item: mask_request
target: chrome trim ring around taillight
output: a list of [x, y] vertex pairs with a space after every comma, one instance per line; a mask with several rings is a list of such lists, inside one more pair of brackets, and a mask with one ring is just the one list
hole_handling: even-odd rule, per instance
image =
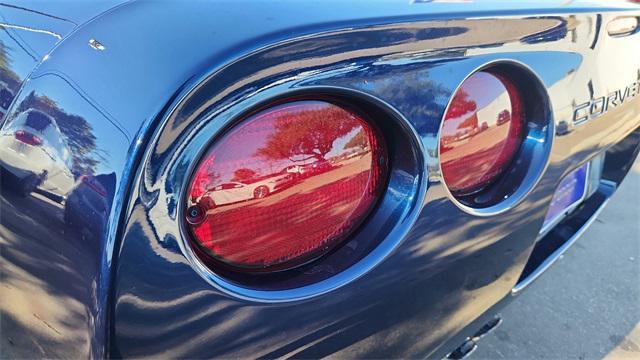
[[[523, 63], [512, 60], [494, 60], [476, 68], [467, 75], [453, 91], [454, 96], [467, 79], [481, 71], [495, 71], [509, 78], [518, 88], [521, 93], [526, 88], [527, 92], [523, 99], [525, 111], [524, 118], [525, 134], [519, 150], [507, 171], [491, 185], [481, 191], [462, 198], [453, 194], [447, 186], [443, 176], [440, 148], [438, 146], [438, 154], [439, 178], [443, 185], [449, 199], [461, 210], [469, 214], [482, 217], [498, 215], [508, 211], [518, 205], [534, 188], [543, 175], [548, 164], [552, 145], [555, 135], [555, 127], [551, 109], [551, 105], [543, 83], [533, 70]], [[448, 112], [453, 100], [453, 95], [443, 113], [437, 139], [440, 145], [445, 116]]]
[[[365, 93], [343, 88], [311, 86], [307, 88], [292, 90], [285, 83], [266, 90], [261, 96], [250, 96], [214, 110], [206, 107], [200, 112], [192, 110], [207, 103], [189, 104], [188, 100], [203, 101], [203, 97], [189, 95], [168, 115], [168, 119], [152, 141], [153, 145], [147, 153], [143, 164], [150, 164], [149, 159], [162, 149], [165, 166], [153, 168], [143, 167], [139, 186], [140, 198], [154, 199], [148, 211], [157, 215], [154, 221], [163, 224], [158, 236], [176, 242], [191, 267], [210, 284], [222, 292], [237, 298], [266, 303], [294, 301], [317, 296], [346, 285], [370, 271], [390, 255], [406, 237], [422, 210], [427, 187], [427, 180], [423, 145], [413, 127], [391, 106]], [[386, 189], [375, 209], [348, 241], [319, 260], [294, 269], [272, 274], [237, 274], [212, 269], [200, 260], [188, 240], [189, 234], [184, 216], [189, 184], [195, 166], [214, 140], [246, 115], [278, 101], [312, 97], [347, 103], [372, 115], [376, 113], [385, 118], [377, 123], [389, 148], [389, 176]], [[194, 114], [180, 130], [170, 124], [180, 123], [180, 106], [189, 107]], [[164, 143], [162, 139], [171, 139], [171, 143]]]

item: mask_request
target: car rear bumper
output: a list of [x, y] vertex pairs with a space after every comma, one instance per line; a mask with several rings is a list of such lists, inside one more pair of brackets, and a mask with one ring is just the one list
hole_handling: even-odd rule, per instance
[[596, 191], [568, 215], [555, 225], [539, 239], [534, 246], [526, 265], [510, 294], [506, 296], [431, 355], [435, 358], [443, 358], [463, 343], [470, 341], [474, 342], [474, 348], [469, 351], [464, 357], [470, 356], [476, 345], [482, 346], [472, 335], [478, 332], [484, 325], [501, 316], [501, 311], [534, 282], [550, 269], [557, 260], [572, 247], [597, 219], [600, 214], [605, 208], [638, 157], [640, 150], [640, 127], [626, 137], [604, 152], [605, 160], [603, 172]]
[[573, 245], [597, 218], [606, 205], [620, 183], [624, 178], [635, 160], [640, 150], [640, 128], [637, 128], [634, 132], [605, 152], [605, 160], [602, 179], [597, 187], [597, 191], [567, 217], [556, 225], [537, 242], [518, 282], [512, 291], [514, 295], [522, 291], [540, 276]]

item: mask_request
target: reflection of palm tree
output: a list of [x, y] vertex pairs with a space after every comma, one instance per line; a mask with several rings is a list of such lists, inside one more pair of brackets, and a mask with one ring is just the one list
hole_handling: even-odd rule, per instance
[[[274, 160], [284, 160], [288, 159], [292, 162], [306, 160], [313, 158], [320, 160], [324, 159], [326, 154], [332, 149], [335, 140], [346, 135], [359, 124], [355, 121], [345, 121], [345, 116], [349, 116], [347, 112], [333, 105], [321, 104], [311, 107], [307, 104], [302, 108], [290, 108], [279, 113], [275, 123], [275, 132], [270, 134], [264, 147], [258, 149], [255, 154]], [[298, 159], [303, 155], [305, 159]]]

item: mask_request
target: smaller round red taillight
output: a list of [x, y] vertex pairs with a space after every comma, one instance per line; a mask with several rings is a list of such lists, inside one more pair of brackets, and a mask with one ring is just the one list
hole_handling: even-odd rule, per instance
[[441, 129], [439, 149], [442, 173], [446, 186], [454, 196], [468, 195], [481, 191], [493, 183], [503, 175], [515, 158], [523, 141], [524, 127], [523, 104], [521, 96], [515, 85], [504, 75], [487, 71], [480, 71], [467, 78], [455, 94], [450, 104]]
[[348, 237], [365, 219], [382, 193], [388, 172], [386, 165], [387, 154], [384, 142], [376, 128], [360, 114], [342, 106], [323, 101], [300, 100], [274, 106], [246, 118], [215, 141], [197, 166], [190, 186], [185, 217], [191, 233], [191, 243], [202, 260], [214, 266], [218, 265], [227, 270], [247, 272], [265, 272], [285, 270], [307, 262], [325, 254]]

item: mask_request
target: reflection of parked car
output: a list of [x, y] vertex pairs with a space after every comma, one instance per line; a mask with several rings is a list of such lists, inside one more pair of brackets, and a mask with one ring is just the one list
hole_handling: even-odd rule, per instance
[[20, 114], [0, 132], [0, 167], [15, 178], [19, 190], [24, 196], [39, 187], [46, 192], [62, 199], [73, 186], [74, 178], [71, 172], [71, 154], [63, 137], [54, 119], [40, 111], [31, 109]]
[[324, 172], [331, 170], [333, 166], [330, 162], [324, 159], [319, 160], [315, 160], [314, 162], [298, 165], [291, 165], [286, 168], [286, 172], [289, 173], [295, 174], [299, 176], [307, 176]]
[[234, 203], [251, 199], [260, 199], [265, 197], [277, 190], [279, 190], [288, 179], [286, 174], [268, 178], [264, 180], [247, 184], [239, 182], [229, 182], [218, 185], [211, 189], [201, 197], [201, 201], [213, 202], [209, 204], [215, 206]]
[[511, 116], [509, 112], [507, 111], [501, 111], [503, 112], [499, 113], [497, 121], [497, 125], [502, 125], [507, 123], [511, 120]]
[[[640, 147], [640, 34], [637, 29], [640, 6], [629, 1], [527, 1], [419, 0], [378, 1], [366, 7], [351, 1], [35, 1], [13, 0], [0, 3], [0, 82], [6, 82], [16, 95], [0, 125], [0, 134], [27, 109], [39, 109], [53, 118], [72, 152], [75, 185], [60, 205], [35, 193], [24, 199], [3, 187], [0, 196], [0, 295], [0, 358], [215, 358], [462, 359], [499, 323], [493, 318], [507, 304], [523, 306], [518, 299], [586, 230], [595, 219], [632, 166]], [[554, 341], [555, 349], [531, 347], [535, 354], [519, 353], [522, 358], [580, 348], [569, 334], [605, 319], [634, 320], [633, 306], [617, 306], [610, 295], [624, 292], [622, 305], [633, 301], [634, 289], [609, 287], [614, 268], [600, 273], [605, 258], [590, 264], [572, 263], [597, 281], [577, 288], [594, 294], [586, 311], [554, 309], [549, 302], [545, 314], [556, 314], [564, 342]], [[628, 321], [592, 340], [597, 351], [609, 349], [627, 330]], [[0, 146], [0, 159], [6, 160], [5, 148], [38, 132], [14, 127]], [[561, 216], [543, 226], [558, 187], [562, 195]], [[542, 295], [571, 300], [571, 287], [558, 283]], [[638, 256], [611, 252], [637, 277]], [[637, 231], [637, 211], [624, 214], [628, 232]], [[622, 248], [617, 239], [605, 238], [593, 247]], [[36, 145], [21, 168], [42, 160]], [[203, 205], [219, 196], [229, 203], [213, 208]], [[562, 190], [566, 173], [580, 186]], [[37, 175], [47, 179], [53, 175], [34, 166]], [[101, 180], [104, 173], [112, 173], [113, 182]], [[498, 118], [504, 108], [513, 116]], [[572, 172], [587, 163], [588, 171]]]
[[115, 188], [115, 175], [112, 173], [104, 175], [84, 175], [80, 177], [74, 188], [68, 196], [65, 204], [64, 215], [65, 222], [68, 226], [72, 226], [79, 229], [86, 229], [89, 233], [96, 234], [102, 231], [103, 227], [106, 222], [110, 208], [109, 204]]

